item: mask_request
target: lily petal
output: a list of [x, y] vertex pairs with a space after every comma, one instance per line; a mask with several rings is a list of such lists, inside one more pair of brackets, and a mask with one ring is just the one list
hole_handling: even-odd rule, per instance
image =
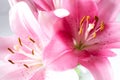
[[[30, 70], [28, 70], [24, 68], [21, 69], [17, 68], [19, 70], [15, 70], [11, 72], [0, 78], [2, 80], [9, 80], [7, 79], [12, 80], [28, 80], [28, 77], [32, 76], [31, 75], [29, 71]], [[6, 67], [5, 66], [5, 68], [6, 68]]]
[[14, 46], [17, 42], [16, 36], [11, 36], [7, 37], [0, 37], [0, 60], [4, 60], [5, 56], [9, 54], [13, 54], [7, 49], [10, 48], [12, 49], [13, 48], [13, 44]]
[[[113, 44], [114, 47], [114, 43], [120, 42], [120, 37], [119, 39], [120, 31], [119, 32], [120, 28], [119, 25], [120, 27], [120, 23], [108, 23], [105, 25], [105, 29], [104, 30], [100, 32], [101, 33], [97, 35], [97, 37], [90, 41], [89, 40], [87, 44], [90, 45], [88, 44], [95, 44], [95, 45], [99, 44], [99, 46], [102, 45], [100, 46], [104, 46], [108, 44], [108, 45], [111, 44]], [[113, 45], [109, 46], [111, 47]], [[95, 43], [93, 43], [93, 42], [94, 42]], [[118, 46], [118, 45], [117, 44], [117, 46]]]
[[45, 70], [44, 69], [42, 70], [43, 69], [39, 70], [36, 72], [35, 73], [29, 80], [45, 80]]
[[[11, 63], [6, 62], [8, 63], [4, 62], [1, 61], [0, 64], [0, 71], [1, 73], [0, 78], [2, 78], [4, 76], [9, 73], [18, 69], [18, 66], [14, 65], [11, 65]], [[1, 80], [2, 80], [3, 79], [1, 79]]]
[[56, 4], [57, 4], [58, 1], [60, 6], [59, 7], [59, 8], [63, 8], [69, 11], [71, 15], [71, 17], [74, 17], [75, 19], [79, 19], [83, 17], [84, 16], [89, 16], [87, 15], [92, 16], [97, 14], [97, 8], [95, 2], [91, 0], [58, 0], [57, 2], [57, 0], [53, 3]]
[[22, 2], [20, 2], [13, 7], [10, 12], [10, 23], [12, 30], [12, 31], [25, 40], [30, 37], [34, 39], [39, 42], [39, 40], [43, 41], [45, 41], [41, 39], [47, 38], [45, 37], [43, 38], [43, 37], [45, 33], [43, 35], [43, 33], [42, 29], [41, 29], [39, 24], [37, 20], [29, 7], [26, 3], [21, 1]]
[[32, 11], [35, 13], [37, 12], [37, 9], [32, 0], [8, 0], [9, 3], [11, 7], [12, 7], [18, 3], [22, 1], [28, 4]]
[[57, 29], [59, 29], [59, 25], [57, 24], [58, 25], [54, 25], [58, 22], [56, 21], [60, 21], [58, 20], [61, 19], [54, 15], [55, 14], [51, 11], [52, 12], [39, 11], [38, 19], [39, 23], [41, 26], [43, 33], [45, 33], [47, 38], [50, 39], [51, 39], [54, 34], [56, 33]]
[[54, 9], [53, 1], [51, 0], [33, 0], [39, 10], [42, 10], [49, 11]]
[[[77, 56], [73, 53], [72, 48], [73, 48], [72, 45], [73, 45], [69, 35], [68, 35], [64, 32], [60, 32], [54, 36], [49, 44], [45, 49], [43, 56], [45, 61], [49, 66], [47, 66], [56, 70], [64, 70], [72, 67], [72, 68], [76, 66], [78, 62]], [[65, 65], [64, 63], [66, 60], [67, 62]], [[64, 65], [62, 65], [63, 63]]]
[[59, 53], [62, 54], [58, 56], [51, 61], [52, 62], [48, 61], [47, 64], [50, 65], [46, 68], [56, 70], [59, 71], [63, 70], [61, 71], [69, 69], [74, 68], [78, 65], [78, 58], [74, 53], [73, 51], [71, 51], [67, 52]]
[[120, 1], [118, 0], [113, 0], [115, 1], [109, 0], [106, 2], [106, 0], [100, 0], [97, 5], [98, 5], [99, 14], [100, 18], [106, 22], [114, 21], [117, 17], [118, 13], [119, 15], [120, 9], [120, 7], [119, 9], [120, 5], [119, 6]]
[[69, 15], [69, 11], [65, 9], [56, 9], [54, 12], [55, 15], [61, 18], [65, 17]]
[[112, 73], [110, 64], [107, 58], [101, 57], [99, 57], [91, 56], [89, 60], [87, 61], [85, 61], [79, 60], [79, 63], [88, 69], [93, 75], [95, 79], [96, 80], [113, 80], [113, 74]]
[[112, 57], [117, 55], [109, 49], [101, 49], [99, 50], [91, 51], [91, 54], [95, 56], [104, 57]]

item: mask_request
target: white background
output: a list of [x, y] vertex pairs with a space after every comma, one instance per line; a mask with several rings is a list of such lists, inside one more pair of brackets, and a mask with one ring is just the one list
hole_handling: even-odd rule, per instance
[[[0, 0], [0, 36], [7, 36], [12, 34], [11, 30], [10, 32], [9, 21], [8, 15], [9, 13], [9, 5], [7, 0]], [[68, 71], [63, 73], [57, 73], [57, 74], [53, 72], [51, 72], [51, 73], [53, 77], [50, 79], [47, 80], [55, 80], [53, 79], [58, 80], [63, 80], [63, 78], [67, 78], [64, 80], [77, 80], [79, 79], [75, 77], [77, 76], [73, 70], [70, 70], [72, 71]], [[111, 63], [114, 71], [115, 76], [115, 80], [120, 80], [120, 75], [119, 77], [120, 73], [120, 50], [113, 50], [119, 55], [113, 58], [110, 58]], [[85, 79], [83, 80], [87, 80], [89, 79]], [[86, 71], [85, 74], [87, 75]]]

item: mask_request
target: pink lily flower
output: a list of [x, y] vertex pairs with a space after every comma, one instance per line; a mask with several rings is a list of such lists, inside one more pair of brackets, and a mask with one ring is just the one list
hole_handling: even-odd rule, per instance
[[[56, 22], [53, 26], [51, 30], [54, 30], [55, 33], [53, 34], [52, 39], [48, 45], [45, 49], [44, 54], [44, 58], [47, 64], [48, 63], [54, 64], [49, 66], [50, 68], [54, 68], [55, 70], [59, 69], [64, 70], [72, 68], [75, 68], [78, 64], [82, 65], [88, 69], [93, 75], [95, 79], [96, 80], [113, 80], [113, 75], [109, 60], [108, 61], [108, 57], [111, 57], [116, 55], [109, 49], [116, 48], [120, 48], [120, 36], [119, 38], [120, 32], [120, 24], [119, 22], [115, 22], [116, 16], [117, 16], [120, 9], [119, 3], [118, 5], [119, 0], [114, 1], [110, 0], [107, 1], [107, 2], [104, 0], [95, 1], [91, 0], [59, 0], [58, 2], [55, 0], [57, 5], [58, 3], [58, 9], [53, 13], [57, 16], [60, 17], [60, 18], [60, 20]], [[62, 17], [59, 16], [59, 14], [65, 11], [62, 9], [64, 9], [70, 13], [65, 17], [66, 16]], [[50, 1], [52, 0], [48, 0]]]
[[[35, 12], [34, 6], [30, 5], [24, 1], [22, 1], [17, 3], [13, 5], [12, 6], [10, 12], [10, 25], [12, 30], [15, 35], [8, 37], [0, 37], [0, 73], [0, 80], [37, 80], [45, 80], [46, 75], [46, 71], [50, 69], [49, 68], [50, 63], [45, 63], [45, 60], [43, 60], [43, 51], [45, 46], [49, 40], [46, 36], [44, 32], [43, 32], [34, 12], [37, 13], [37, 11]], [[44, 12], [39, 12], [42, 18], [43, 17], [44, 13]]]

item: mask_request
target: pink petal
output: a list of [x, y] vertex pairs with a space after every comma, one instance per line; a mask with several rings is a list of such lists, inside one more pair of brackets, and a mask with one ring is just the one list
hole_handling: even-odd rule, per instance
[[[77, 64], [77, 60], [78, 62], [77, 56], [73, 53], [72, 49], [73, 51], [73, 44], [71, 38], [72, 37], [64, 32], [60, 32], [58, 33], [54, 36], [49, 44], [45, 49], [43, 56], [45, 61], [46, 64], [47, 62], [48, 67], [52, 68], [56, 70], [62, 70], [72, 68], [76, 66]], [[66, 61], [67, 61], [67, 63], [63, 63]]]
[[53, 1], [51, 0], [33, 0], [36, 5], [36, 6], [38, 9], [47, 11], [55, 9], [54, 8]]
[[[30, 10], [26, 3], [22, 3], [24, 2], [20, 3], [22, 2], [19, 3], [13, 7], [12, 8], [10, 12], [10, 24], [13, 31], [14, 32], [19, 35], [25, 35], [29, 33], [30, 34], [25, 25], [25, 22], [22, 21], [26, 21], [24, 19], [24, 15], [23, 17], [24, 13], [26, 7], [26, 11], [28, 9], [30, 13]], [[23, 8], [19, 6], [21, 5], [24, 6], [24, 9], [21, 9]], [[33, 15], [32, 16], [33, 18]]]
[[[54, 12], [49, 12], [41, 11], [40, 13], [39, 11], [38, 19], [40, 26], [41, 24], [42, 31], [44, 31], [44, 32], [49, 39], [54, 35], [59, 28], [58, 24], [56, 25], [54, 24], [58, 23], [59, 20], [60, 22], [60, 18], [56, 17], [53, 13]], [[61, 25], [60, 27], [62, 27]]]
[[47, 66], [48, 70], [50, 67], [50, 69], [59, 70], [59, 71], [68, 69], [75, 68], [78, 64], [78, 59], [77, 55], [75, 55], [73, 51], [67, 51], [69, 52], [58, 53], [61, 55], [57, 56], [56, 55], [56, 59], [55, 57], [51, 62], [49, 60], [47, 64], [48, 64], [48, 68]]
[[117, 55], [109, 49], [100, 49], [98, 50], [90, 51], [91, 54], [95, 56], [102, 57], [112, 57]]
[[114, 21], [117, 17], [120, 11], [120, 4], [119, 6], [120, 1], [118, 0], [113, 0], [115, 1], [111, 0], [108, 0], [106, 3], [106, 0], [100, 0], [97, 5], [98, 5], [99, 14], [100, 18], [106, 22], [110, 21]]
[[95, 2], [91, 0], [70, 0], [72, 1], [68, 0], [62, 0], [58, 1], [60, 2], [60, 7], [58, 8], [63, 8], [68, 10], [69, 11], [71, 15], [70, 14], [71, 18], [79, 19], [83, 17], [84, 16], [88, 16], [88, 15], [93, 17], [93, 16], [97, 15], [97, 8]]
[[102, 47], [105, 48], [120, 48], [120, 42], [113, 42], [115, 43], [111, 43], [107, 45], [107, 44]]
[[9, 63], [4, 62], [0, 62], [0, 75], [1, 73], [0, 78], [4, 76], [9, 73], [18, 69], [18, 66], [14, 65], [12, 65], [12, 64], [8, 62]]
[[[28, 72], [30, 71], [24, 68], [20, 69], [18, 67], [18, 70], [15, 70], [7, 74], [2, 77], [0, 77], [0, 80], [9, 80], [7, 79], [12, 80], [28, 80], [29, 78], [30, 76], [31, 78], [31, 73]], [[6, 68], [6, 67], [5, 66], [5, 68]]]
[[26, 39], [30, 37], [31, 37], [37, 41], [39, 41], [39, 36], [41, 39], [45, 39], [41, 37], [45, 35], [42, 33], [42, 29], [40, 29], [40, 26], [37, 20], [29, 7], [25, 2], [20, 2], [17, 4], [13, 7], [12, 8], [10, 12], [10, 24], [13, 32], [19, 36], [24, 39]]
[[5, 56], [9, 54], [13, 54], [7, 49], [10, 48], [12, 49], [14, 44], [15, 45], [17, 43], [17, 39], [16, 36], [10, 36], [8, 37], [0, 37], [0, 59], [3, 60], [4, 60]]
[[63, 18], [61, 18], [56, 16], [54, 12], [55, 11], [57, 10], [55, 10], [53, 11], [48, 12], [44, 11], [39, 11], [38, 20], [41, 27], [42, 33], [43, 31], [44, 37], [43, 35], [39, 37], [42, 37], [42, 42], [43, 40], [44, 45], [48, 44], [52, 37], [58, 32], [62, 30], [64, 30], [65, 27], [63, 26], [64, 24], [63, 19], [64, 21], [63, 17], [65, 17], [65, 15], [61, 17]]
[[36, 13], [37, 15], [37, 9], [33, 1], [31, 0], [8, 0], [9, 3], [11, 7], [12, 7], [18, 3], [22, 1], [23, 2], [27, 3], [31, 9], [33, 13], [37, 16]]
[[37, 70], [39, 71], [35, 72], [35, 74], [33, 74], [31, 78], [28, 80], [45, 80], [45, 69], [40, 69], [42, 70]]
[[85, 67], [91, 72], [95, 79], [96, 80], [113, 80], [113, 75], [111, 69], [111, 67], [107, 58], [101, 57], [97, 57], [91, 56], [89, 60], [87, 61], [85, 61], [79, 60], [79, 63]]
[[[85, 44], [89, 44], [87, 45], [92, 44], [93, 44], [94, 47], [97, 46], [98, 46], [98, 48], [101, 48], [99, 46], [101, 46], [102, 49], [103, 46], [103, 48], [107, 47], [106, 48], [116, 47], [120, 46], [119, 44], [115, 44], [115, 43], [120, 42], [120, 36], [119, 38], [120, 33], [119, 29], [120, 31], [120, 26], [119, 28], [120, 24], [118, 23], [107, 23], [109, 24], [105, 24], [105, 29], [99, 33], [98, 33], [96, 38], [93, 39], [87, 43]], [[95, 46], [94, 45], [95, 43]]]
[[98, 3], [102, 0], [93, 0]]
[[15, 62], [19, 60], [25, 60], [30, 59], [28, 57], [22, 54], [16, 53], [12, 55], [11, 54], [8, 58], [10, 59], [8, 60], [13, 60]]
[[[47, 47], [46, 45], [44, 57], [47, 59], [50, 58], [52, 59], [53, 56], [53, 58], [58, 55], [59, 55], [59, 53], [63, 52], [70, 49], [72, 48], [73, 43], [72, 42], [71, 36], [66, 34], [65, 32], [59, 32], [55, 35], [54, 35], [51, 41]], [[52, 54], [47, 54], [49, 53], [51, 53]], [[59, 47], [58, 48], [58, 46], [59, 46]], [[48, 49], [49, 49], [49, 50], [48, 51]], [[70, 48], [70, 47], [71, 47], [71, 48]], [[48, 53], [47, 53], [47, 52], [48, 52]]]
[[118, 48], [119, 50], [120, 46], [120, 42], [113, 42], [115, 43], [102, 44], [95, 45], [91, 47], [87, 48], [92, 50], [95, 49], [104, 49], [102, 50], [107, 49]]
[[0, 63], [0, 72], [1, 76], [0, 74], [0, 80], [9, 80], [7, 79], [12, 80], [29, 80], [29, 79], [32, 75], [33, 73], [34, 75], [34, 70], [31, 68], [27, 68], [23, 66], [22, 67], [15, 65], [17, 64], [12, 64], [8, 62], [2, 62], [4, 63]]
[[[39, 75], [40, 77], [40, 74], [42, 78], [43, 77], [44, 77], [44, 73], [39, 74], [36, 69], [35, 67], [31, 67], [27, 68], [24, 66], [17, 66], [16, 64], [12, 64], [8, 62], [7, 63], [5, 62], [1, 63], [0, 64], [0, 72], [1, 76], [0, 74], [0, 80], [9, 80], [7, 79], [12, 80], [34, 80], [33, 77], [36, 78], [34, 79], [38, 78], [37, 76]], [[41, 80], [43, 79], [41, 78], [40, 78], [38, 79]], [[23, 64], [24, 63], [20, 64], [23, 65]], [[40, 69], [39, 72], [41, 71], [42, 72]], [[41, 74], [43, 74], [43, 75], [42, 75]]]

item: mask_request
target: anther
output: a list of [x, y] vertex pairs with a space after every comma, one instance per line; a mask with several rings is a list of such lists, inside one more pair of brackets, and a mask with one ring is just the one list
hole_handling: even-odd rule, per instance
[[83, 26], [82, 25], [85, 20], [86, 16], [83, 16], [81, 20], [80, 21], [80, 28], [78, 33], [79, 35], [82, 34], [83, 28]]
[[8, 48], [9, 51], [14, 54], [14, 51], [12, 49]]
[[86, 20], [89, 21], [90, 17], [91, 16], [86, 16]]
[[79, 35], [82, 34], [83, 29], [82, 28], [81, 26], [80, 29], [78, 33]]
[[96, 36], [96, 32], [94, 32], [92, 36], [93, 36], [94, 39]]
[[33, 49], [32, 51], [32, 55], [34, 55], [35, 54]]
[[94, 18], [95, 18], [96, 23], [97, 23], [99, 19], [96, 15]]
[[22, 43], [20, 38], [18, 38], [18, 41], [21, 46], [22, 46]]
[[80, 27], [82, 25], [86, 17], [85, 15], [80, 21]]
[[29, 66], [25, 64], [22, 64], [27, 68], [29, 68]]
[[12, 60], [8, 60], [11, 64], [15, 64]]
[[29, 36], [29, 40], [34, 43], [36, 42], [31, 38]]
[[102, 31], [104, 28], [104, 22], [102, 21], [100, 25], [100, 30]]

